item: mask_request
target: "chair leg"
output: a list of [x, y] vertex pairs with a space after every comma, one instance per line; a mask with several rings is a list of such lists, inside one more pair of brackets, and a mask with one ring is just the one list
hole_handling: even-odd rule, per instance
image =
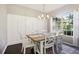
[[36, 47], [34, 45], [34, 52], [36, 55]]
[[21, 52], [23, 52], [23, 48], [22, 46]]
[[58, 53], [58, 43], [56, 43], [56, 53]]
[[24, 53], [23, 51], [24, 55], [26, 52], [26, 48], [24, 48]]
[[46, 54], [46, 48], [44, 48], [44, 54]]
[[52, 47], [53, 51], [53, 54], [55, 54], [54, 46]]

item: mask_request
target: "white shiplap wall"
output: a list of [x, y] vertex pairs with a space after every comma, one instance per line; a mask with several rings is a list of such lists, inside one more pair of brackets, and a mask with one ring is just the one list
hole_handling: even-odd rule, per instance
[[7, 30], [8, 34], [7, 32], [8, 45], [16, 44], [21, 42], [20, 35], [22, 33], [27, 33], [25, 34], [32, 33], [38, 33], [44, 31], [48, 32], [47, 31], [47, 20], [44, 20], [33, 17], [25, 16], [18, 15], [8, 14], [7, 25]]
[[4, 5], [0, 5], [0, 53], [4, 53], [3, 52], [7, 45], [7, 30], [6, 32], [7, 28], [6, 30], [7, 24], [7, 13], [6, 6]]

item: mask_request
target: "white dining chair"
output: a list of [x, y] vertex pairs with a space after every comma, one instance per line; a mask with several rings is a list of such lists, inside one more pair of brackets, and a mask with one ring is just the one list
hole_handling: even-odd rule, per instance
[[46, 55], [46, 49], [52, 47], [53, 51], [53, 53], [55, 53], [54, 49], [55, 37], [55, 36], [51, 34], [52, 35], [45, 35], [45, 39], [44, 46], [44, 52]]
[[57, 53], [61, 52], [59, 51], [62, 50], [62, 43], [63, 35], [63, 31], [62, 33], [61, 31], [57, 33], [56, 38], [56, 47]]
[[24, 55], [26, 52], [26, 48], [33, 47], [34, 49], [34, 54], [35, 52], [35, 48], [36, 48], [34, 43], [31, 39], [26, 36], [28, 35], [23, 35], [22, 33], [21, 37], [22, 41], [22, 48], [21, 53], [23, 50]]

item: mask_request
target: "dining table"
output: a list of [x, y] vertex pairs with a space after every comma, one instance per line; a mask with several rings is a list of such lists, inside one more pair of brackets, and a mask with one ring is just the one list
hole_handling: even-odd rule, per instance
[[32, 41], [36, 43], [37, 42], [41, 43], [40, 44], [39, 46], [40, 48], [40, 54], [43, 54], [43, 43], [45, 39], [45, 36], [41, 34], [30, 34], [26, 36], [32, 40]]
[[[45, 34], [43, 34], [30, 34], [26, 36], [29, 38], [34, 42], [39, 42], [40, 44], [39, 43], [40, 50], [40, 54], [43, 54], [43, 45], [45, 38]], [[46, 33], [46, 34], [50, 34], [51, 33]]]

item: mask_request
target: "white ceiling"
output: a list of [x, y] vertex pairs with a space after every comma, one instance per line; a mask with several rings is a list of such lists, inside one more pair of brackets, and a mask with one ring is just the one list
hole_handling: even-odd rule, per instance
[[[55, 10], [64, 6], [66, 5], [64, 4], [45, 4], [45, 12], [47, 13]], [[42, 11], [43, 7], [43, 4], [19, 4], [22, 6], [31, 8], [36, 10], [44, 12]]]

